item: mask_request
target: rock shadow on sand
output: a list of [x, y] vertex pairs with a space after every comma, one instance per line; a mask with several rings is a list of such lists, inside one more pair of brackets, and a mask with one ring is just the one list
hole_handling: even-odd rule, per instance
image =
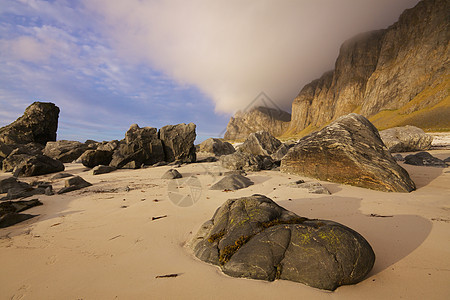
[[398, 215], [392, 214], [386, 215], [370, 214], [363, 214], [360, 210], [362, 199], [357, 198], [332, 196], [328, 197], [299, 199], [292, 199], [292, 201], [277, 201], [278, 204], [295, 213], [301, 216], [309, 218], [317, 218], [335, 221], [351, 228], [361, 234], [371, 244], [376, 256], [375, 265], [369, 274], [368, 278], [379, 273], [400, 261], [418, 248], [426, 239], [430, 233], [432, 228], [432, 221], [417, 215]]

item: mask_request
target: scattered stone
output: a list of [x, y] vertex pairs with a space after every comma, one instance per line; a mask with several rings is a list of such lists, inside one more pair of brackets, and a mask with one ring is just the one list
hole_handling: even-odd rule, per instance
[[309, 193], [319, 194], [323, 194], [330, 195], [331, 193], [324, 187], [318, 182], [310, 182], [306, 183], [302, 180], [289, 184], [290, 187], [307, 189]]
[[419, 152], [419, 153], [408, 155], [405, 158], [405, 164], [415, 165], [418, 166], [422, 166], [439, 167], [446, 168], [447, 166], [446, 162], [435, 157], [430, 154], [431, 153], [425, 152]]
[[175, 179], [182, 178], [182, 176], [177, 170], [173, 169], [169, 169], [169, 170], [165, 172], [163, 176], [160, 178], [165, 179]]
[[30, 187], [30, 185], [29, 184], [24, 182], [18, 181], [16, 177], [8, 177], [8, 178], [0, 180], [0, 193], [7, 193], [9, 189], [14, 188], [21, 188], [25, 189]]
[[406, 170], [397, 164], [381, 140], [377, 130], [365, 117], [352, 113], [338, 119], [322, 129], [303, 138], [288, 152], [281, 162], [281, 172], [316, 178], [325, 181], [330, 181], [383, 191], [396, 192], [409, 192], [415, 189], [415, 185]]
[[64, 163], [70, 163], [76, 160], [88, 149], [88, 145], [77, 141], [60, 140], [53, 142], [47, 142], [47, 143], [43, 151], [44, 155], [46, 155], [54, 159], [56, 159]]
[[179, 160], [184, 163], [190, 163], [196, 161], [196, 152], [195, 148], [194, 143], [196, 136], [196, 125], [193, 123], [186, 124], [182, 124], [174, 125], [167, 125], [163, 127], [159, 130], [159, 137], [163, 144], [165, 156], [165, 161], [170, 162], [174, 161]]
[[152, 217], [152, 221], [155, 220], [156, 220], [167, 217], [167, 215], [163, 215], [163, 216]]
[[240, 189], [245, 188], [254, 184], [254, 182], [247, 178], [239, 174], [231, 174], [233, 175], [228, 175], [223, 178], [213, 185], [212, 185], [210, 189], [213, 190], [236, 190]]
[[51, 180], [55, 180], [65, 178], [74, 176], [73, 174], [67, 173], [62, 172], [62, 173], [55, 174], [52, 178], [51, 176]]
[[359, 283], [372, 269], [375, 259], [375, 255], [369, 243], [359, 234], [353, 230], [341, 224], [326, 220], [313, 220], [301, 217], [281, 207], [270, 199], [262, 195], [252, 195], [254, 196], [228, 200], [216, 210], [212, 219], [205, 222], [198, 232], [188, 244], [198, 259], [221, 267], [222, 271], [230, 276], [272, 281], [276, 279], [289, 280], [302, 283], [319, 289], [333, 290], [342, 285]]
[[95, 167], [92, 170], [93, 175], [97, 175], [102, 174], [109, 173], [116, 170], [116, 168], [111, 166], [99, 165]]
[[14, 176], [27, 176], [25, 177], [33, 176], [42, 175], [64, 171], [65, 167], [64, 167], [63, 163], [58, 160], [53, 159], [45, 155], [35, 155], [37, 156], [32, 156], [21, 161], [14, 169]]
[[251, 133], [240, 147], [238, 151], [246, 152], [255, 155], [270, 156], [275, 153], [282, 144], [279, 140], [272, 136], [269, 132], [265, 131], [257, 131], [259, 132]]
[[0, 200], [11, 200], [33, 196], [46, 193], [46, 188], [39, 188], [41, 187], [35, 188], [34, 188], [30, 186], [28, 187], [10, 188], [7, 193], [7, 194], [8, 195]]
[[18, 213], [21, 212], [32, 207], [42, 205], [42, 203], [37, 199], [34, 199], [26, 201], [12, 201], [0, 202], [0, 228], [4, 228], [18, 223], [31, 218], [35, 215], [23, 214]]
[[405, 160], [403, 156], [400, 154], [397, 154], [393, 155], [393, 158], [397, 161], [403, 161]]
[[428, 150], [431, 146], [433, 140], [432, 136], [427, 134], [421, 129], [417, 127], [408, 125], [403, 127], [396, 127], [384, 130], [379, 132], [381, 138], [384, 143], [388, 149], [391, 153], [400, 152], [410, 152]]
[[266, 170], [270, 170], [273, 166], [273, 160], [268, 156], [255, 155], [248, 153], [240, 151], [236, 151], [235, 153], [227, 155], [221, 156], [218, 161], [221, 163], [222, 167], [233, 170], [255, 171]]
[[75, 176], [65, 180], [65, 187], [61, 189], [57, 192], [57, 194], [61, 194], [80, 189], [90, 186], [92, 186], [92, 184], [84, 180], [82, 177], [78, 176]]
[[35, 102], [28, 107], [26, 109], [23, 116], [22, 116], [12, 123], [4, 127], [0, 128], [0, 142], [7, 144], [26, 144], [32, 142], [38, 143], [44, 145], [49, 141], [56, 141], [56, 135], [58, 124], [59, 109], [56, 105], [52, 103]]
[[216, 138], [210, 138], [200, 143], [198, 151], [203, 152], [211, 153], [217, 156], [225, 155], [234, 153], [236, 151], [234, 147], [229, 143]]

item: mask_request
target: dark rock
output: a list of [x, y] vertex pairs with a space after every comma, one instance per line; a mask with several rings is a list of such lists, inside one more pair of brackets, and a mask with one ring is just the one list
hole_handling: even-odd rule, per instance
[[1, 142], [0, 143], [0, 160], [4, 159], [10, 155], [10, 153], [15, 149], [12, 146], [5, 144]]
[[11, 188], [9, 189], [6, 197], [2, 198], [2, 200], [11, 200], [20, 198], [24, 198], [32, 196], [46, 193], [46, 188], [34, 188], [30, 186], [30, 187]]
[[281, 136], [289, 127], [289, 123], [291, 119], [291, 115], [288, 113], [279, 109], [260, 106], [253, 108], [245, 112], [238, 111], [234, 116], [230, 118], [224, 138], [228, 140], [241, 140], [246, 139], [249, 134], [264, 130], [269, 131], [272, 136]]
[[400, 154], [396, 154], [392, 156], [394, 157], [393, 158], [397, 161], [404, 161], [404, 159], [402, 155]]
[[44, 155], [35, 155], [37, 156], [32, 156], [21, 161], [14, 169], [14, 176], [32, 176], [43, 175], [63, 171], [65, 168], [62, 162], [56, 160]]
[[12, 123], [4, 127], [0, 128], [0, 142], [7, 144], [26, 144], [32, 142], [38, 143], [44, 145], [49, 141], [56, 141], [56, 135], [58, 124], [59, 109], [56, 105], [52, 103], [35, 102], [25, 109], [24, 116], [22, 116]]
[[218, 161], [217, 157], [211, 156], [212, 157], [208, 157], [195, 161], [198, 163], [214, 162]]
[[236, 151], [234, 147], [229, 143], [216, 138], [210, 138], [200, 143], [198, 151], [203, 152], [211, 153], [217, 156], [230, 154], [235, 152]]
[[[248, 174], [243, 170], [234, 170], [230, 171], [227, 171], [223, 173], [223, 175], [227, 176], [230, 175], [240, 175], [245, 176]], [[222, 174], [219, 175], [220, 177]]]
[[112, 140], [114, 141], [104, 142], [102, 143], [97, 146], [96, 150], [113, 151], [117, 149], [119, 147], [120, 143], [118, 140]]
[[16, 166], [25, 160], [37, 155], [42, 155], [43, 146], [39, 144], [35, 143], [30, 143], [22, 145], [8, 145], [14, 149], [2, 162], [2, 170], [6, 172], [12, 172]]
[[372, 268], [375, 260], [375, 255], [369, 243], [359, 234], [346, 226], [335, 222], [324, 220], [312, 220], [301, 217], [279, 206], [270, 199], [262, 195], [252, 195], [254, 196], [228, 200], [216, 211], [212, 219], [205, 222], [199, 231], [189, 243], [196, 257], [203, 261], [220, 266], [223, 272], [231, 276], [272, 281], [276, 279], [284, 279], [302, 283], [320, 289], [333, 290], [342, 285], [357, 283], [364, 279]]
[[80, 159], [82, 163], [85, 167], [92, 168], [99, 165], [109, 165], [112, 159], [113, 153], [112, 151], [98, 150], [86, 150], [80, 157]]
[[165, 161], [170, 162], [178, 160], [185, 163], [190, 163], [196, 161], [196, 152], [195, 148], [194, 143], [196, 136], [196, 125], [193, 123], [186, 124], [182, 124], [174, 125], [169, 125], [162, 127], [159, 131], [159, 137], [163, 143], [164, 150], [165, 156]]
[[275, 153], [282, 144], [279, 140], [272, 136], [269, 132], [265, 131], [259, 131], [255, 133], [251, 133], [240, 147], [238, 151], [246, 152], [255, 155], [270, 156]]
[[60, 141], [48, 142], [45, 147], [43, 151], [44, 154], [50, 157], [58, 160], [64, 163], [68, 163], [72, 162], [76, 160], [88, 149], [88, 145], [77, 141], [58, 140]]
[[0, 193], [7, 193], [9, 189], [14, 188], [23, 188], [25, 189], [31, 187], [28, 183], [18, 181], [17, 178], [13, 177], [8, 177], [8, 178], [0, 180]]
[[92, 170], [93, 175], [97, 175], [102, 174], [109, 173], [116, 170], [116, 168], [111, 166], [99, 165], [95, 167]]
[[271, 155], [272, 159], [276, 161], [281, 161], [282, 158], [287, 154], [289, 150], [293, 145], [284, 143], [276, 150], [276, 152]]
[[34, 217], [34, 215], [24, 214], [18, 214], [21, 212], [32, 207], [42, 205], [42, 203], [37, 199], [33, 199], [26, 201], [14, 201], [16, 202], [11, 201], [1, 202], [0, 205], [0, 228], [4, 228]]
[[167, 162], [163, 161], [156, 163], [151, 166], [155, 167], [162, 166], [166, 166], [167, 164]]
[[300, 182], [296, 182], [289, 184], [290, 187], [307, 189], [309, 193], [320, 194], [325, 194], [327, 195], [332, 194], [329, 191], [318, 182], [310, 182], [306, 183], [302, 181]]
[[161, 178], [164, 179], [173, 179], [182, 178], [182, 176], [177, 170], [173, 169], [169, 169], [169, 170], [165, 172]]
[[301, 139], [288, 153], [281, 161], [281, 172], [300, 175], [316, 178], [320, 180], [335, 182], [383, 191], [398, 192], [409, 192], [415, 189], [415, 185], [406, 170], [397, 164], [381, 140], [377, 130], [367, 119], [360, 115], [353, 113], [340, 118], [324, 128]]
[[265, 170], [269, 170], [273, 167], [273, 162], [271, 158], [267, 156], [255, 155], [246, 152], [236, 151], [235, 153], [227, 155], [221, 156], [218, 161], [221, 163], [222, 167], [233, 170], [256, 171]]
[[212, 185], [210, 189], [213, 190], [236, 190], [240, 189], [245, 188], [254, 184], [250, 179], [239, 174], [231, 174], [233, 175], [228, 175], [223, 178], [213, 185]]
[[65, 180], [65, 187], [61, 189], [56, 193], [61, 194], [66, 193], [72, 191], [73, 191], [87, 187], [92, 186], [92, 184], [84, 180], [82, 177], [78, 176], [75, 176]]
[[8, 157], [3, 160], [2, 165], [2, 170], [5, 172], [12, 172], [16, 166], [17, 166], [24, 161], [34, 156], [27, 154], [17, 154], [13, 153], [13, 155], [9, 155]]
[[437, 158], [433, 156], [427, 152], [419, 152], [419, 153], [408, 155], [405, 158], [405, 159], [404, 163], [407, 164], [419, 166], [423, 166], [438, 167], [446, 168], [448, 166], [447, 165], [444, 161]]
[[67, 173], [62, 172], [62, 173], [55, 174], [51, 179], [52, 180], [63, 179], [61, 178], [72, 177], [73, 175], [74, 174]]
[[396, 127], [384, 130], [379, 132], [381, 138], [384, 143], [388, 149], [391, 153], [400, 152], [408, 152], [421, 151], [426, 150], [430, 148], [432, 143], [433, 137], [427, 134], [421, 129], [417, 127], [408, 125], [403, 127]]

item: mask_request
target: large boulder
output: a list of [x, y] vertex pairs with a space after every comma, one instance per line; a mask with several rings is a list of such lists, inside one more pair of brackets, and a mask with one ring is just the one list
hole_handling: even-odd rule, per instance
[[233, 153], [236, 151], [234, 147], [229, 143], [216, 138], [210, 138], [200, 143], [199, 148], [199, 152], [204, 152], [211, 153], [217, 156], [225, 155]]
[[[26, 144], [16, 144], [6, 145], [12, 149], [13, 149], [6, 158], [3, 159], [2, 164], [2, 170], [5, 172], [9, 172], [13, 171], [15, 167], [25, 160], [37, 155], [41, 155], [44, 148], [44, 146], [40, 144], [36, 143], [30, 143]], [[5, 153], [9, 153], [6, 150]]]
[[404, 160], [404, 163], [407, 164], [419, 166], [423, 166], [438, 167], [446, 168], [447, 166], [446, 162], [442, 160], [431, 155], [430, 153], [426, 152], [419, 152], [419, 153], [407, 155]]
[[102, 165], [109, 165], [112, 159], [113, 152], [111, 151], [99, 150], [86, 150], [80, 157], [81, 163], [85, 166], [89, 168], [94, 168], [95, 166]]
[[276, 279], [284, 279], [302, 283], [320, 289], [333, 290], [342, 285], [357, 283], [364, 279], [372, 268], [375, 260], [375, 255], [370, 245], [360, 234], [341, 224], [325, 220], [312, 220], [301, 217], [281, 207], [270, 199], [262, 195], [252, 195], [254, 196], [228, 200], [220, 207], [216, 211], [211, 219], [205, 222], [198, 232], [188, 244], [193, 251], [196, 257], [203, 261], [220, 266], [223, 272], [231, 276], [272, 281]]
[[0, 128], [0, 142], [7, 144], [26, 144], [32, 142], [38, 143], [44, 145], [49, 141], [56, 141], [56, 135], [58, 124], [59, 109], [56, 105], [52, 103], [35, 102], [25, 109], [24, 116], [22, 116], [12, 123], [4, 127]]
[[19, 164], [15, 166], [14, 171], [14, 176], [33, 176], [42, 175], [64, 171], [65, 167], [64, 167], [63, 163], [58, 160], [56, 160], [44, 155], [34, 155], [36, 156], [31, 156], [22, 160]]
[[240, 147], [239, 151], [250, 153], [256, 155], [270, 156], [275, 153], [282, 144], [279, 140], [272, 136], [269, 132], [265, 131], [259, 131], [254, 133], [251, 133]]
[[224, 155], [219, 158], [219, 161], [222, 167], [233, 170], [254, 171], [266, 170], [270, 170], [273, 166], [273, 160], [268, 156], [256, 155], [249, 153], [240, 151], [236, 151], [234, 154]]
[[196, 150], [194, 144], [196, 136], [196, 125], [193, 123], [186, 124], [182, 123], [177, 125], [169, 125], [162, 127], [159, 131], [159, 137], [163, 143], [164, 150], [165, 156], [165, 161], [169, 162], [178, 161], [188, 163], [196, 161]]
[[116, 145], [110, 143], [110, 147], [116, 146], [116, 149], [113, 155], [110, 165], [119, 168], [131, 168], [133, 165], [136, 169], [142, 165], [152, 165], [158, 162], [166, 160], [165, 158], [162, 141], [158, 139], [157, 129], [152, 127], [145, 127], [141, 128], [136, 124], [132, 124], [125, 135], [125, 141], [121, 142]]
[[59, 140], [54, 142], [47, 142], [47, 143], [43, 151], [44, 154], [52, 158], [59, 160], [64, 163], [69, 163], [78, 159], [88, 148], [87, 144], [76, 141]]
[[381, 138], [384, 143], [388, 149], [391, 153], [400, 152], [408, 152], [421, 151], [429, 149], [433, 140], [432, 136], [427, 134], [421, 129], [417, 127], [408, 125], [403, 127], [396, 127], [384, 130], [379, 132]]
[[281, 162], [281, 171], [286, 173], [295, 174], [316, 178], [320, 180], [330, 181], [383, 191], [396, 192], [409, 192], [415, 189], [415, 185], [406, 170], [399, 166], [383, 143], [376, 128], [363, 116], [353, 113], [340, 118], [324, 128], [301, 139], [284, 157]]

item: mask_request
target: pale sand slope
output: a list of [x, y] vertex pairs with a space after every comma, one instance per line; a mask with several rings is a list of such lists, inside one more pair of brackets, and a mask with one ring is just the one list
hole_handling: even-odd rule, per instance
[[[310, 194], [300, 189], [290, 188], [285, 184], [302, 178], [270, 171], [249, 174], [255, 185], [236, 192], [211, 191], [207, 188], [220, 177], [211, 176], [220, 169], [215, 163], [185, 165], [178, 169], [184, 176], [197, 175], [203, 188], [198, 202], [191, 207], [183, 208], [174, 205], [168, 197], [167, 187], [168, 181], [159, 178], [170, 166], [135, 170], [121, 170], [108, 174], [93, 176], [79, 164], [67, 164], [67, 171], [81, 175], [94, 185], [86, 189], [62, 195], [39, 196], [44, 205], [26, 211], [39, 216], [20, 224], [0, 230], [0, 299], [290, 299], [450, 299], [450, 169], [403, 165], [417, 184], [418, 190], [411, 193], [386, 193], [332, 183], [322, 183], [333, 193], [329, 196]], [[255, 193], [265, 194], [287, 209], [305, 217], [329, 219], [345, 224], [362, 234], [371, 244], [377, 256], [375, 267], [366, 280], [356, 285], [339, 287], [335, 292], [326, 292], [297, 283], [285, 281], [267, 282], [227, 277], [216, 267], [202, 262], [193, 257], [183, 245], [226, 199], [250, 195]], [[438, 158], [447, 158], [450, 150], [431, 151]], [[154, 278], [171, 273], [181, 274], [175, 278]], [[62, 186], [63, 179], [53, 184], [57, 189]], [[152, 217], [162, 215], [168, 217], [152, 221]], [[389, 217], [370, 217], [371, 213]], [[39, 176], [43, 180], [53, 175]], [[127, 185], [131, 191], [124, 191]], [[101, 190], [110, 192], [96, 193]]]

